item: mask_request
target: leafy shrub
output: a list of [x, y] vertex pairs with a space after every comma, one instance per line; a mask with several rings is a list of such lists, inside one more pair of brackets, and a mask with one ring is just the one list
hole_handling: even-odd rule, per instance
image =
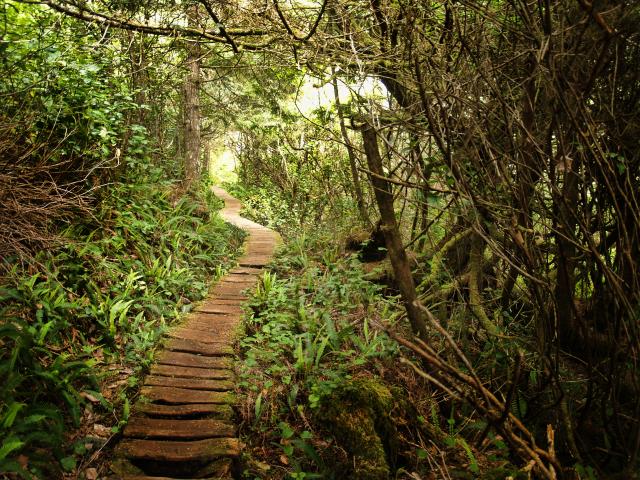
[[117, 42], [107, 41], [101, 30], [52, 12], [43, 6], [6, 2], [0, 9], [0, 19], [3, 25], [0, 72], [0, 95], [4, 101], [0, 115], [0, 218], [0, 256], [9, 258], [16, 256], [29, 257], [33, 251], [50, 245], [56, 234], [51, 222], [71, 222], [81, 214], [89, 215], [92, 193], [109, 170], [121, 163], [120, 155], [142, 157], [135, 144], [126, 149], [123, 140], [128, 137], [135, 137], [140, 126], [133, 125], [127, 119], [133, 109], [137, 108], [120, 60]]

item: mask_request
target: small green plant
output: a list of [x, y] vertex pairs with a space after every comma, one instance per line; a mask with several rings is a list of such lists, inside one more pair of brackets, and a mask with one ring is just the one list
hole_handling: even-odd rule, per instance
[[469, 445], [464, 438], [458, 436], [457, 442], [463, 449], [468, 457], [469, 463], [469, 471], [475, 474], [480, 474], [480, 468], [478, 464], [477, 460], [474, 454]]
[[272, 293], [276, 285], [277, 279], [276, 274], [268, 271], [265, 271], [262, 275], [257, 285], [254, 293], [254, 297], [257, 301], [262, 302], [266, 302]]
[[593, 467], [589, 466], [584, 466], [581, 464], [575, 464], [574, 468], [579, 480], [597, 480], [597, 476]]

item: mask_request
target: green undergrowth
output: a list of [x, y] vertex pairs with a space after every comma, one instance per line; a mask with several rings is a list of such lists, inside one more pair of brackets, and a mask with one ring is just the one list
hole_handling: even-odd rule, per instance
[[283, 471], [291, 478], [325, 478], [333, 464], [327, 457], [326, 431], [316, 429], [315, 420], [325, 402], [352, 381], [369, 377], [369, 371], [376, 366], [382, 369], [394, 357], [398, 347], [392, 340], [371, 327], [371, 323], [380, 319], [396, 302], [382, 297], [378, 286], [365, 281], [355, 257], [341, 257], [337, 251], [327, 252], [321, 259], [309, 252], [312, 243], [304, 237], [289, 245], [278, 258], [271, 272], [265, 273], [249, 304], [250, 314], [246, 327], [247, 335], [241, 342], [244, 364], [240, 385], [247, 397], [246, 434], [253, 447], [267, 449], [276, 466], [254, 458], [247, 461], [246, 478], [285, 478]]
[[[245, 337], [241, 342], [243, 365], [240, 384], [243, 421], [241, 433], [248, 446], [244, 461], [244, 479], [348, 479], [427, 478], [421, 476], [446, 460], [459, 466], [457, 478], [474, 478], [479, 460], [453, 421], [442, 418], [432, 389], [398, 358], [408, 354], [380, 328], [382, 324], [391, 325], [401, 309], [397, 297], [386, 297], [384, 288], [366, 280], [366, 275], [355, 255], [342, 252], [330, 240], [303, 236], [285, 245], [261, 280], [249, 302]], [[395, 327], [407, 333], [402, 323]]]
[[40, 253], [31, 265], [5, 264], [0, 290], [0, 472], [15, 472], [23, 478], [60, 478], [63, 474], [81, 467], [125, 423], [139, 374], [150, 365], [155, 345], [166, 327], [192, 308], [193, 303], [206, 295], [210, 281], [222, 275], [241, 245], [243, 234], [220, 219], [216, 212], [220, 205], [205, 184], [198, 192], [174, 201], [171, 196], [173, 184], [156, 180], [148, 183], [118, 183], [103, 191], [93, 218], [66, 227], [62, 232], [59, 247]]

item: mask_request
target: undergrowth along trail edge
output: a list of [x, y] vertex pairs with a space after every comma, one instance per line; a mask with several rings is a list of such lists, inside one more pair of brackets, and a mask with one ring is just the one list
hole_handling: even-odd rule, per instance
[[241, 202], [222, 189], [213, 186], [213, 193], [226, 203], [220, 214], [224, 220], [246, 231], [245, 253], [238, 259], [238, 265], [216, 284], [205, 301], [191, 313], [181, 325], [168, 332], [163, 347], [142, 387], [140, 399], [133, 408], [130, 420], [123, 433], [123, 439], [115, 450], [116, 459], [112, 464], [113, 478], [134, 479], [142, 475], [181, 478], [188, 476], [223, 478], [233, 478], [236, 460], [240, 456], [241, 444], [238, 438], [231, 407], [234, 402], [233, 346], [242, 317], [241, 305], [247, 298], [244, 291], [255, 286], [262, 269], [271, 259], [280, 238], [276, 232], [240, 216]]

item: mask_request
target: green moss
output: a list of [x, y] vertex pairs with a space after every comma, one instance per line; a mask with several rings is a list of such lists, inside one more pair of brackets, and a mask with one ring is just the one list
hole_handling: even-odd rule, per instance
[[390, 416], [395, 404], [394, 398], [390, 390], [378, 381], [368, 378], [359, 378], [344, 384], [323, 400], [320, 415], [331, 431], [339, 445], [345, 449], [353, 459], [353, 468], [352, 477], [364, 480], [379, 480], [389, 478], [397, 457], [398, 445], [398, 433]]

